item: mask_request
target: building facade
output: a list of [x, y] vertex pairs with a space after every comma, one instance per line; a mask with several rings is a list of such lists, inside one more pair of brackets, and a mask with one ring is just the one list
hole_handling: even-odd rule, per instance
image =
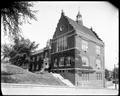
[[57, 73], [61, 74], [64, 78], [69, 79], [75, 86], [82, 87], [105, 87], [105, 79], [104, 72], [105, 74], [104, 68], [105, 70], [104, 61], [104, 43], [90, 27], [90, 29], [86, 27], [83, 25], [82, 16], [79, 11], [76, 17], [76, 21], [73, 20], [66, 16], [65, 15], [63, 11], [62, 10], [61, 16], [56, 28], [55, 32], [51, 41], [51, 64], [50, 62], [51, 71]]
[[36, 72], [36, 71], [40, 71], [49, 70], [50, 66], [49, 66], [51, 62], [50, 61], [50, 57], [51, 59], [50, 54], [51, 50], [47, 45], [46, 47], [42, 49], [32, 53], [31, 60], [31, 62], [29, 66], [29, 71]]
[[105, 73], [104, 54], [104, 43], [92, 29], [93, 28], [88, 28], [83, 25], [82, 16], [79, 11], [76, 17], [76, 21], [73, 20], [66, 16], [65, 15], [63, 11], [62, 10], [61, 16], [58, 23], [54, 34], [52, 39], [48, 42], [46, 47], [43, 49], [36, 52], [32, 54], [31, 58], [32, 62], [30, 65], [29, 70], [32, 71], [39, 71], [43, 69], [49, 69], [49, 71], [60, 74], [66, 79], [70, 80], [75, 86], [80, 87], [105, 87]]

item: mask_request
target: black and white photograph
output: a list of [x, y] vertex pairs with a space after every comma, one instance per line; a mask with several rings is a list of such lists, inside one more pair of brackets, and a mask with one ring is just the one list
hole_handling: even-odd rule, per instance
[[119, 93], [119, 39], [119, 8], [115, 6], [115, 5], [108, 1], [13, 1], [5, 4], [1, 9], [1, 91], [3, 95], [118, 95]]

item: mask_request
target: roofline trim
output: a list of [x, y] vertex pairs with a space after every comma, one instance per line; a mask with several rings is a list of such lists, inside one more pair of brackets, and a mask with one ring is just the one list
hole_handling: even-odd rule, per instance
[[104, 42], [97, 39], [90, 35], [83, 32], [79, 30], [75, 30], [79, 32], [76, 32], [79, 36], [83, 37], [92, 41], [93, 42], [100, 44], [102, 44], [104, 47]]

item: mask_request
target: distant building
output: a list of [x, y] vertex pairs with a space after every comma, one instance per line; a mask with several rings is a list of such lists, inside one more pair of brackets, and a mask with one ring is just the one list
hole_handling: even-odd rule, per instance
[[76, 86], [82, 86], [86, 87], [89, 86], [104, 87], [105, 85], [105, 79], [104, 72], [105, 74], [104, 68], [105, 70], [104, 59], [104, 43], [90, 27], [90, 29], [86, 27], [83, 25], [82, 16], [79, 11], [76, 17], [76, 21], [73, 20], [66, 16], [65, 15], [63, 11], [62, 11], [60, 19], [57, 25], [56, 30], [53, 36], [51, 47], [52, 50], [51, 55], [51, 71], [54, 72], [61, 74], [64, 78], [68, 79]]

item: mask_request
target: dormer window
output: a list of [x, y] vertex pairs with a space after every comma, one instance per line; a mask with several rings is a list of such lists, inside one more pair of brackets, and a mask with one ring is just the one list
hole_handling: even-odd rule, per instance
[[86, 52], [87, 52], [88, 48], [88, 42], [84, 40], [82, 40], [82, 50]]
[[97, 46], [96, 44], [96, 54], [99, 55], [100, 55], [100, 46]]

